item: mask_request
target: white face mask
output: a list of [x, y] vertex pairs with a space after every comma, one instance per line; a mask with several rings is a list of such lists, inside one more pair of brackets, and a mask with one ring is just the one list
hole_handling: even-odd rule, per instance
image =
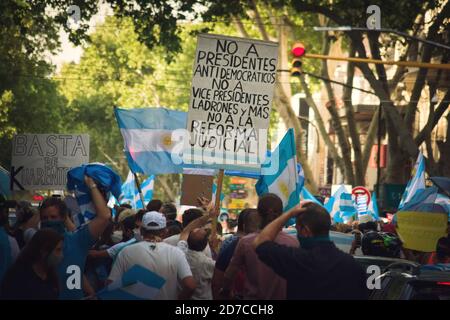
[[122, 241], [123, 236], [123, 232], [120, 230], [116, 230], [116, 232], [115, 230], [111, 236], [111, 240], [112, 238], [113, 243], [118, 243]]

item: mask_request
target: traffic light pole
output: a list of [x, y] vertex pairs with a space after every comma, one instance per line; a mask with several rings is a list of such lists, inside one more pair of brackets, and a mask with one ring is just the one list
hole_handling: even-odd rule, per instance
[[351, 62], [360, 63], [367, 63], [380, 64], [395, 65], [409, 67], [424, 68], [433, 69], [450, 70], [450, 64], [443, 64], [427, 63], [412, 61], [386, 61], [374, 59], [365, 58], [345, 57], [330, 56], [318, 54], [309, 54], [305, 53], [301, 58], [307, 58], [327, 60], [347, 61]]

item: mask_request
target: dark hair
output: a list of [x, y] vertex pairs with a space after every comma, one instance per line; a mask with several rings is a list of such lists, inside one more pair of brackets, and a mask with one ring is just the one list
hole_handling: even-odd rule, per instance
[[39, 208], [40, 212], [50, 207], [56, 207], [58, 210], [60, 217], [65, 218], [67, 217], [69, 211], [68, 210], [66, 203], [59, 197], [47, 197], [41, 204]]
[[163, 204], [161, 200], [155, 199], [149, 202], [146, 207], [147, 211], [155, 211], [159, 212]]
[[373, 221], [368, 221], [370, 222], [363, 223], [358, 225], [358, 229], [362, 232], [373, 231], [377, 231], [377, 223]]
[[448, 257], [450, 257], [450, 238], [446, 237], [441, 237], [438, 241], [436, 247], [436, 255], [438, 259], [442, 260]]
[[331, 219], [329, 213], [321, 206], [317, 204], [312, 202], [308, 202], [302, 206], [307, 210], [298, 215], [296, 223], [298, 225], [307, 226], [313, 235], [314, 236], [319, 236], [328, 235], [331, 227]]
[[203, 237], [198, 236], [195, 231], [191, 231], [188, 237], [187, 241], [189, 249], [196, 251], [202, 251], [206, 248], [208, 241], [208, 236], [207, 232]]
[[178, 225], [174, 220], [170, 220], [168, 221], [167, 222], [167, 237], [174, 236], [172, 235], [180, 234], [182, 230], [178, 222]]
[[167, 220], [175, 220], [177, 216], [177, 210], [176, 206], [172, 203], [164, 203], [161, 208], [160, 211], [165, 215]]
[[187, 226], [188, 224], [194, 220], [203, 216], [203, 211], [200, 209], [196, 208], [192, 208], [185, 211], [182, 216], [182, 222], [183, 228]]
[[143, 215], [148, 211], [145, 209], [140, 209], [136, 214], [136, 221], [142, 221], [143, 217]]
[[[166, 231], [166, 228], [161, 229], [157, 230], [148, 230], [142, 227], [141, 228], [141, 234], [143, 238], [144, 238], [148, 236], [162, 236], [165, 231]], [[156, 226], [157, 224], [152, 222], [148, 224], [150, 225], [148, 226]]]
[[132, 206], [130, 204], [126, 203], [122, 204], [121, 203], [120, 207], [126, 209], [132, 209]]
[[282, 214], [283, 210], [283, 204], [281, 199], [276, 195], [272, 193], [267, 193], [260, 197], [258, 202], [257, 209], [259, 214], [261, 218], [261, 228], [262, 228]]
[[245, 225], [248, 221], [249, 216], [254, 213], [257, 213], [257, 210], [252, 208], [246, 208], [239, 213], [238, 218], [238, 231], [240, 232], [244, 232], [244, 227]]
[[136, 227], [136, 217], [137, 216], [133, 215], [126, 218], [121, 222], [125, 230], [131, 230], [131, 231], [135, 229]]
[[[29, 268], [41, 259], [48, 256], [56, 247], [59, 242], [64, 240], [64, 236], [49, 228], [44, 228], [36, 232], [20, 253], [14, 264], [10, 268], [4, 278], [4, 283], [10, 279], [14, 278], [14, 273], [18, 270], [22, 270], [25, 268]], [[48, 278], [56, 290], [58, 287], [58, 277], [55, 269], [49, 269]]]

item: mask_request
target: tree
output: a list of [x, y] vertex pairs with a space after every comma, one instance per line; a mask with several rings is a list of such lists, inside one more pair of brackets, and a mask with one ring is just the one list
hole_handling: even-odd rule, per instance
[[[386, 182], [403, 182], [405, 178], [405, 163], [416, 158], [419, 146], [425, 141], [441, 116], [448, 109], [448, 89], [444, 90], [443, 97], [435, 110], [431, 110], [435, 106], [430, 103], [430, 117], [427, 125], [413, 138], [412, 130], [418, 101], [425, 87], [428, 69], [420, 69], [415, 80], [410, 99], [404, 114], [400, 113], [393, 95], [399, 82], [406, 72], [405, 68], [397, 68], [395, 75], [391, 79], [387, 79], [386, 72], [384, 65], [376, 65], [375, 70], [371, 69], [368, 64], [355, 64], [362, 72], [381, 101], [382, 110], [388, 136], [389, 155], [390, 159]], [[376, 1], [372, 3], [381, 7], [383, 14], [383, 27], [398, 30], [410, 30], [413, 35], [420, 35], [429, 40], [440, 42], [445, 42], [445, 29], [448, 33], [448, 22], [444, 21], [449, 14], [450, 6], [449, 2], [431, 1], [422, 2], [400, 1]], [[448, 58], [448, 52], [425, 44], [418, 51], [418, 43], [408, 38], [402, 40], [398, 36], [382, 35], [378, 32], [370, 32], [365, 38], [369, 42], [370, 52], [373, 58], [378, 59], [382, 58], [382, 52], [390, 45], [404, 43], [404, 53], [401, 60], [429, 62], [432, 56], [441, 56], [441, 60], [444, 64]], [[365, 12], [366, 3], [354, 1], [335, 1], [331, 4], [326, 1], [291, 1], [298, 12], [315, 12], [325, 16], [338, 25], [363, 26], [360, 17], [356, 12]], [[364, 34], [358, 31], [353, 31], [345, 34], [348, 38], [354, 51], [360, 57], [367, 57], [367, 53], [363, 44]], [[427, 31], [424, 17], [426, 12], [436, 11]], [[433, 168], [433, 162], [431, 165], [427, 165], [428, 169]], [[397, 12], [403, 12], [399, 16]]]

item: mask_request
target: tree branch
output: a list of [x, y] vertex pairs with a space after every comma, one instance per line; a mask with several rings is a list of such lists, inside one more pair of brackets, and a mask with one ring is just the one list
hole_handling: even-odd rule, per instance
[[232, 15], [232, 19], [237, 29], [241, 35], [241, 36], [245, 38], [249, 38], [249, 36], [243, 24], [241, 19], [237, 16], [236, 15]]
[[[346, 114], [347, 121], [347, 125], [349, 129], [349, 133], [352, 141], [352, 145], [355, 157], [355, 181], [356, 185], [365, 185], [365, 173], [363, 169], [362, 155], [360, 139], [355, 120], [352, 99], [352, 89], [355, 70], [355, 66], [354, 63], [348, 62], [347, 67], [347, 86], [343, 90], [343, 97]], [[355, 54], [355, 50], [351, 44], [350, 49], [349, 56], [354, 58]]]

